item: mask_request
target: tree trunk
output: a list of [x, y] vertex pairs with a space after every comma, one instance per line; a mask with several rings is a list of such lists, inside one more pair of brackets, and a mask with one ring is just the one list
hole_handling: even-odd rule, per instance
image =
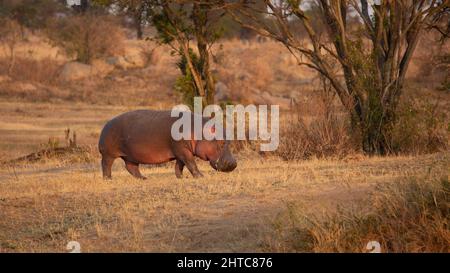
[[140, 21], [136, 21], [135, 25], [137, 38], [138, 40], [142, 40], [143, 36], [142, 25]]
[[375, 126], [378, 124], [364, 124], [362, 130], [362, 148], [364, 152], [369, 155], [384, 155], [388, 153], [389, 149], [389, 144], [388, 140], [385, 135], [385, 132], [387, 132], [386, 127], [389, 125], [385, 122], [381, 120], [379, 126]]
[[142, 23], [143, 4], [141, 4], [137, 9], [134, 15], [134, 21], [136, 32], [137, 38], [138, 40], [142, 40], [143, 36]]
[[8, 70], [8, 75], [10, 75], [12, 74], [15, 63], [16, 56], [15, 55], [15, 46], [16, 45], [12, 44], [9, 46], [10, 52], [10, 60]]
[[80, 3], [80, 8], [82, 13], [84, 13], [88, 10], [89, 6], [89, 1], [87, 0], [81, 0]]
[[184, 43], [181, 43], [182, 52], [186, 59], [187, 64], [189, 69], [192, 74], [196, 88], [197, 91], [199, 96], [205, 97], [205, 91], [200, 73], [195, 67], [192, 61], [188, 45]]
[[195, 28], [195, 33], [197, 41], [197, 45], [200, 57], [201, 69], [202, 67], [201, 75], [203, 83], [204, 83], [205, 95], [204, 101], [208, 104], [213, 104], [214, 102], [215, 85], [214, 82], [210, 67], [210, 60], [208, 46], [207, 38], [208, 34], [207, 25], [208, 18], [207, 17], [207, 7], [203, 4], [194, 4], [193, 11], [193, 17]]
[[201, 39], [199, 40], [198, 41], [198, 46], [200, 58], [200, 60], [202, 64], [202, 78], [205, 83], [206, 102], [209, 104], [213, 104], [214, 103], [214, 99], [215, 87], [214, 81], [210, 68], [210, 62], [209, 53], [207, 49], [207, 45]]
[[395, 115], [397, 106], [397, 103], [383, 104], [382, 100], [379, 95], [379, 91], [375, 89], [368, 93], [368, 98], [364, 104], [362, 114], [360, 117], [360, 123], [358, 124], [359, 130], [361, 134], [362, 148], [365, 153], [371, 155], [384, 155], [391, 152], [390, 139], [390, 132], [392, 131], [392, 127], [396, 117]]

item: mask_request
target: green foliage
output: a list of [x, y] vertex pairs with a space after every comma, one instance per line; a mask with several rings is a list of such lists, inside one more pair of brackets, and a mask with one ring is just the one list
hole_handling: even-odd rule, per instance
[[188, 40], [192, 38], [194, 29], [191, 21], [190, 12], [191, 9], [189, 4], [180, 4], [174, 5], [174, 4], [170, 6], [170, 14], [166, 7], [155, 5], [147, 9], [147, 13], [148, 19], [157, 30], [157, 38], [161, 43], [166, 44], [170, 44], [175, 41], [178, 34], [185, 35]]
[[[188, 66], [186, 57], [182, 55], [177, 65], [182, 75], [178, 77], [175, 83], [175, 91], [179, 93], [182, 97], [183, 103], [187, 105], [193, 109], [194, 96], [198, 96], [198, 94], [192, 74]], [[201, 71], [202, 69], [202, 64], [197, 54], [194, 53], [191, 48], [190, 53], [191, 59], [196, 70]]]
[[219, 21], [217, 25], [219, 26], [215, 33], [215, 38], [213, 39], [217, 40], [223, 37], [226, 38], [230, 38], [238, 36], [240, 32], [241, 28], [242, 27], [229, 16], [225, 14]]
[[[193, 102], [192, 97], [202, 94], [206, 103], [210, 103], [214, 95], [214, 81], [209, 68], [209, 51], [212, 44], [222, 37], [224, 30], [218, 23], [221, 18], [220, 14], [214, 18], [214, 12], [210, 5], [190, 2], [179, 3], [175, 1], [163, 2], [154, 1], [146, 13], [147, 21], [151, 21], [157, 31], [157, 35], [154, 40], [162, 44], [166, 44], [173, 48], [173, 54], [177, 54], [181, 57], [178, 66], [182, 75], [177, 80], [175, 84], [175, 90], [182, 95], [183, 101], [188, 105], [192, 105]], [[198, 57], [190, 48], [191, 42], [195, 37], [198, 53]]]
[[166, 15], [162, 14], [155, 14], [152, 19], [153, 25], [156, 29], [158, 33], [158, 38], [162, 44], [169, 44], [173, 42], [174, 40], [174, 36], [176, 33], [176, 29], [169, 21]]

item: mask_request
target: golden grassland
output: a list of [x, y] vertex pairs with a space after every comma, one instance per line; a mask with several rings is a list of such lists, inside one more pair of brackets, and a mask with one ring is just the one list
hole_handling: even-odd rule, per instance
[[114, 179], [107, 182], [102, 180], [98, 163], [63, 163], [59, 160], [50, 160], [46, 162], [12, 167], [3, 167], [0, 171], [0, 239], [2, 251], [51, 252], [65, 251], [66, 243], [73, 240], [79, 241], [84, 252], [143, 251], [161, 252], [192, 251], [302, 251], [292, 246], [290, 239], [282, 235], [290, 225], [289, 219], [279, 219], [292, 204], [302, 204], [298, 213], [320, 216], [335, 210], [336, 206], [356, 208], [361, 202], [361, 210], [369, 209], [374, 189], [381, 184], [394, 184], [409, 178], [443, 177], [448, 175], [448, 153], [417, 157], [364, 158], [347, 160], [312, 160], [301, 162], [287, 162], [274, 158], [240, 158], [237, 170], [229, 174], [217, 173], [201, 162], [200, 167], [206, 178], [194, 179], [187, 174], [180, 181], [174, 177], [173, 164], [143, 169], [143, 173], [149, 178], [145, 181], [135, 180], [123, 169], [123, 163], [116, 163], [113, 171]]
[[[98, 154], [95, 148], [99, 130], [106, 119], [127, 109], [123, 107], [107, 106], [87, 106], [83, 104], [34, 104], [3, 101], [0, 121], [4, 126], [0, 129], [2, 147], [10, 147], [8, 158], [36, 150], [52, 135], [61, 138], [64, 129], [68, 127], [76, 130], [80, 144], [92, 147], [92, 151], [85, 155], [57, 158], [46, 158], [36, 163], [3, 164], [0, 168], [0, 249], [4, 252], [64, 252], [69, 241], [75, 240], [80, 242], [82, 252], [143, 251], [159, 252], [196, 251], [218, 252], [255, 251], [366, 251], [359, 241], [351, 248], [339, 248], [319, 247], [321, 242], [316, 242], [316, 247], [299, 247], [298, 238], [292, 236], [292, 220], [287, 212], [295, 205], [297, 214], [312, 215], [318, 219], [336, 211], [336, 207], [357, 209], [361, 214], [371, 209], [370, 201], [380, 185], [396, 184], [413, 178], [421, 180], [448, 178], [449, 153], [442, 153], [421, 156], [377, 157], [352, 156], [341, 159], [314, 159], [306, 161], [285, 161], [273, 156], [263, 157], [245, 149], [237, 154], [238, 168], [229, 174], [215, 172], [205, 162], [198, 162], [205, 178], [193, 179], [186, 171], [184, 179], [175, 179], [173, 163], [157, 166], [145, 166], [142, 171], [149, 179], [144, 181], [134, 179], [125, 170], [120, 159], [115, 162], [112, 181], [105, 182], [101, 177]], [[311, 243], [312, 238], [306, 237], [299, 242]]]

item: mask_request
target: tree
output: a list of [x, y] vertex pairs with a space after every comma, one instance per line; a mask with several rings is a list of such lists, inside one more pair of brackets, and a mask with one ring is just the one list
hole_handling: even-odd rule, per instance
[[[361, 136], [362, 148], [367, 154], [384, 154], [391, 151], [389, 139], [394, 120], [399, 99], [403, 91], [406, 73], [421, 32], [433, 15], [448, 7], [449, 1], [429, 0], [380, 0], [374, 1], [360, 0], [318, 0], [312, 1], [290, 0], [264, 0], [266, 6], [258, 11], [273, 19], [271, 24], [263, 22], [253, 15], [255, 7], [250, 7], [248, 1], [244, 0], [225, 7], [235, 20], [261, 34], [279, 41], [298, 59], [298, 63], [316, 70], [328, 80], [345, 108], [349, 112], [354, 130], [358, 130]], [[305, 43], [295, 34], [296, 30], [291, 23], [293, 19], [297, 20], [306, 31], [309, 44]], [[308, 2], [313, 2], [321, 8], [320, 18], [312, 18], [307, 14]], [[326, 35], [318, 35], [313, 27], [313, 20], [322, 20], [327, 27]], [[350, 28], [348, 22], [353, 13], [359, 18], [360, 23], [357, 29]], [[344, 76], [342, 80], [335, 68], [337, 63]]]
[[0, 18], [8, 18], [17, 22], [20, 27], [21, 35], [24, 36], [25, 27], [33, 31], [45, 27], [48, 19], [58, 12], [64, 12], [66, 8], [61, 0], [2, 0], [0, 3]]
[[432, 18], [428, 24], [426, 29], [429, 29], [437, 31], [440, 35], [440, 42], [443, 43], [449, 39], [450, 37], [450, 5], [446, 5], [442, 9], [432, 16]]
[[93, 60], [113, 55], [121, 50], [124, 35], [112, 16], [99, 14], [91, 11], [85, 13], [71, 16], [55, 18], [49, 22], [46, 33], [51, 43], [64, 49], [67, 55], [73, 57], [78, 61], [83, 63], [90, 64]]
[[[154, 1], [147, 1], [147, 13], [148, 19], [156, 28], [158, 32], [156, 39], [160, 42], [171, 46], [173, 52], [181, 56], [179, 67], [183, 75], [177, 82], [177, 87], [183, 94], [187, 103], [192, 104], [192, 96], [202, 96], [204, 104], [210, 104], [214, 102], [214, 95], [215, 89], [214, 78], [210, 66], [210, 53], [211, 47], [220, 35], [220, 29], [217, 23], [224, 13], [208, 3], [202, 3], [194, 1], [178, 1], [156, 0]], [[195, 39], [197, 53], [191, 47], [191, 42]]]
[[148, 5], [148, 1], [142, 0], [93, 0], [93, 3], [100, 6], [106, 6], [113, 7], [121, 13], [130, 16], [133, 20], [134, 27], [136, 31], [136, 35], [138, 39], [143, 39], [143, 31], [142, 27], [147, 23], [146, 18], [146, 14]]
[[88, 12], [90, 8], [90, 2], [87, 0], [79, 0], [79, 3], [74, 3], [76, 4], [71, 5], [71, 8], [77, 13], [82, 14]]
[[15, 64], [16, 56], [16, 47], [18, 43], [22, 40], [22, 33], [20, 24], [15, 20], [8, 18], [2, 18], [0, 21], [0, 40], [7, 48], [9, 53], [9, 57], [8, 74], [10, 75], [12, 72]]

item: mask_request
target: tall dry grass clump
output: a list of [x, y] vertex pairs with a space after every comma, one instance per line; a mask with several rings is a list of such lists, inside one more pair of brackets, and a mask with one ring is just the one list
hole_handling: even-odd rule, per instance
[[304, 117], [294, 114], [293, 118], [283, 130], [280, 137], [280, 145], [277, 151], [278, 155], [285, 160], [297, 160], [308, 159], [314, 157], [318, 158], [329, 157], [341, 157], [354, 152], [354, 148], [351, 143], [351, 139], [348, 132], [348, 126], [344, 120], [334, 115], [323, 117], [314, 117], [309, 121]]
[[350, 129], [345, 115], [339, 113], [335, 105], [336, 101], [334, 93], [331, 91], [331, 87], [325, 83], [323, 83], [322, 89], [317, 90], [318, 96], [313, 98], [307, 105], [297, 105], [291, 112], [284, 124], [285, 126], [281, 129], [280, 144], [277, 153], [280, 157], [286, 160], [299, 160], [314, 157], [320, 158], [325, 157], [341, 157], [354, 152], [355, 150], [350, 133]]
[[[15, 59], [15, 65], [11, 69], [10, 78], [16, 81], [32, 82], [37, 83], [48, 85], [52, 85], [57, 83], [57, 76], [60, 70], [61, 64], [53, 59], [47, 58], [40, 60], [33, 59], [20, 57]], [[0, 74], [7, 74], [9, 67], [8, 60], [0, 59]]]
[[282, 225], [278, 224], [277, 231], [284, 231], [283, 250], [306, 252], [369, 252], [366, 248], [369, 241], [376, 241], [380, 243], [382, 252], [450, 252], [450, 183], [448, 178], [434, 178], [422, 179], [412, 178], [394, 183], [385, 184], [375, 191], [369, 207], [352, 211], [340, 209], [336, 212], [326, 216], [325, 219], [306, 215], [295, 205], [288, 205], [287, 221], [289, 222], [287, 230], [282, 230]]

